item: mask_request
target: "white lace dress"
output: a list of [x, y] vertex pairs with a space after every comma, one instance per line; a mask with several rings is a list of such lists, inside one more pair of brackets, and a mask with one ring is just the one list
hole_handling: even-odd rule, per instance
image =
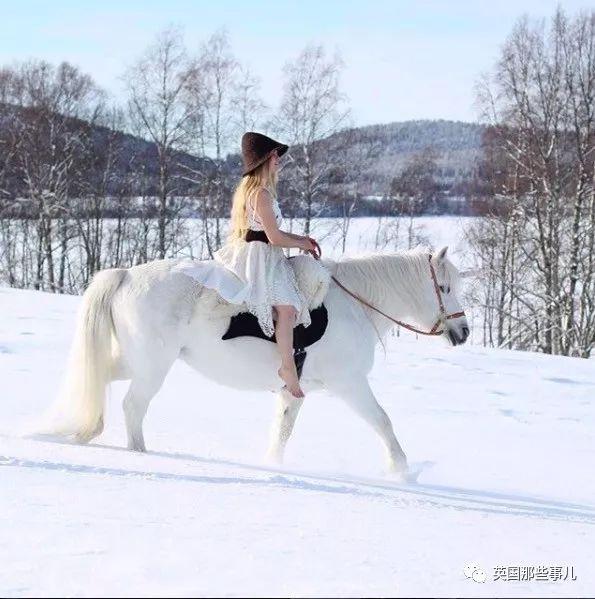
[[[260, 241], [247, 241], [242, 238], [228, 242], [214, 253], [214, 261], [200, 261], [190, 265], [186, 262], [177, 268], [208, 287], [216, 289], [226, 301], [235, 304], [243, 303], [248, 311], [256, 316], [264, 333], [270, 336], [274, 333], [273, 306], [280, 305], [293, 305], [297, 311], [296, 325], [310, 326], [310, 316], [306, 300], [298, 288], [294, 273], [283, 248]], [[247, 201], [247, 222], [250, 229], [261, 232], [264, 228], [251, 204]], [[278, 225], [282, 222], [282, 214], [276, 198], [272, 202]]]

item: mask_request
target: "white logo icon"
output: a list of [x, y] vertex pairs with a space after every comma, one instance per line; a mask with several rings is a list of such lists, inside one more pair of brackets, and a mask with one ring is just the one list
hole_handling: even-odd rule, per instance
[[466, 577], [466, 578], [470, 578], [477, 583], [485, 583], [487, 577], [485, 572], [477, 563], [471, 563], [464, 566], [463, 571]]

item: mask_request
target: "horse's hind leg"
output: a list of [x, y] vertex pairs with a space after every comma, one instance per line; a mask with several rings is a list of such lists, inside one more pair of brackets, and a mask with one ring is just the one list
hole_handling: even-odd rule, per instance
[[365, 376], [354, 380], [346, 380], [329, 388], [330, 391], [336, 393], [359, 415], [373, 428], [380, 437], [387, 449], [389, 471], [397, 473], [403, 473], [407, 471], [407, 462], [406, 457], [395, 435], [392, 424], [387, 414], [377, 401]]
[[143, 421], [149, 406], [151, 400], [159, 390], [165, 377], [165, 373], [158, 375], [152, 373], [150, 377], [144, 378], [133, 378], [123, 401], [128, 440], [128, 449], [142, 452], [146, 451], [143, 432]]
[[277, 463], [282, 463], [286, 445], [293, 430], [298, 413], [303, 403], [303, 398], [297, 398], [293, 396], [286, 390], [281, 390], [278, 395], [277, 412], [272, 426], [270, 438], [270, 445], [267, 454], [268, 459]]

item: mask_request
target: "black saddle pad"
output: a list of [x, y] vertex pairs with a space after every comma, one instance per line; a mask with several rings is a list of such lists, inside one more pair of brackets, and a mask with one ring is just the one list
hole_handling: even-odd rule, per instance
[[[302, 349], [311, 345], [320, 339], [325, 333], [328, 323], [328, 312], [323, 303], [321, 306], [310, 311], [311, 322], [310, 326], [306, 327], [301, 324], [294, 328], [294, 337], [293, 342], [294, 350]], [[245, 336], [250, 336], [264, 339], [272, 342], [276, 342], [275, 335], [269, 336], [265, 335], [260, 326], [256, 317], [252, 314], [248, 312], [243, 312], [231, 317], [228, 329], [221, 339], [225, 340]]]

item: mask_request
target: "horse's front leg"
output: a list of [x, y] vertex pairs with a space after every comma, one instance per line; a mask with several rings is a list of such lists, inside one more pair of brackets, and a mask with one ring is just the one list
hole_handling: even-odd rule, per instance
[[404, 475], [407, 471], [407, 459], [395, 435], [392, 424], [388, 416], [376, 399], [365, 376], [361, 375], [356, 378], [347, 378], [339, 382], [334, 382], [326, 387], [332, 392], [335, 393], [341, 398], [377, 432], [386, 448], [388, 456], [388, 468], [390, 472]]
[[288, 390], [281, 390], [278, 395], [277, 409], [271, 430], [269, 448], [267, 454], [267, 458], [274, 463], [282, 464], [286, 445], [293, 430], [296, 419], [303, 402], [303, 398], [295, 398]]

